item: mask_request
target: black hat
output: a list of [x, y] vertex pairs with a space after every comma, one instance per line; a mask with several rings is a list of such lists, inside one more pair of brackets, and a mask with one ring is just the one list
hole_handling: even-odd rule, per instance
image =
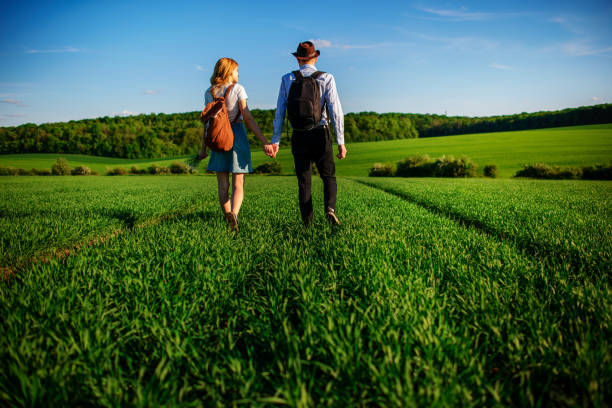
[[315, 49], [314, 44], [310, 41], [306, 41], [302, 42], [298, 45], [297, 51], [292, 53], [298, 60], [308, 60], [320, 56], [320, 51]]

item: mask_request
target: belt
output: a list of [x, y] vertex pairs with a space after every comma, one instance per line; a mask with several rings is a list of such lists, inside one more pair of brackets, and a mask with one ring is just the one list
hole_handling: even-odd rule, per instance
[[320, 125], [313, 127], [309, 129], [307, 129], [293, 128], [294, 131], [300, 131], [302, 132], [307, 131], [311, 131], [317, 129], [324, 129], [328, 128], [328, 126], [327, 124], [324, 124]]

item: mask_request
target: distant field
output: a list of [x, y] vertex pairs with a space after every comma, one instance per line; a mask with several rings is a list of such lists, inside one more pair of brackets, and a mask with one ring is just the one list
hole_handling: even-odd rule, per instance
[[[337, 175], [342, 176], [365, 176], [374, 162], [396, 162], [401, 159], [414, 154], [429, 154], [433, 159], [447, 153], [457, 156], [465, 154], [472, 158], [481, 168], [487, 164], [497, 164], [500, 177], [510, 177], [525, 164], [540, 162], [564, 166], [592, 165], [596, 163], [608, 163], [612, 158], [612, 124], [605, 124], [521, 131], [479, 134], [347, 144], [348, 154], [346, 161], [337, 161]], [[167, 166], [174, 161], [183, 161], [187, 156], [167, 159], [150, 159], [136, 160], [60, 154], [20, 154], [18, 155], [0, 155], [0, 165], [24, 168], [50, 168], [54, 160], [59, 156], [66, 157], [72, 166], [85, 165], [103, 174], [108, 166], [122, 166], [128, 168], [134, 164], [142, 168], [154, 163]], [[293, 160], [289, 148], [283, 148], [279, 153], [278, 158], [285, 173], [293, 173]], [[253, 162], [254, 166], [269, 160], [258, 147], [253, 149]], [[201, 168], [205, 168], [206, 163], [202, 163]]]
[[215, 179], [211, 177], [24, 177], [0, 177], [0, 361], [0, 399], [8, 406], [270, 406], [274, 405], [330, 407], [363, 406], [604, 406], [611, 400], [612, 290], [610, 284], [612, 252], [612, 183], [605, 181], [569, 181], [458, 179], [339, 178], [338, 213], [343, 224], [334, 230], [322, 219], [322, 182], [314, 179], [315, 218], [313, 228], [305, 229], [299, 221], [296, 183], [294, 177], [251, 177], [247, 183], [239, 235], [230, 234], [218, 207]]

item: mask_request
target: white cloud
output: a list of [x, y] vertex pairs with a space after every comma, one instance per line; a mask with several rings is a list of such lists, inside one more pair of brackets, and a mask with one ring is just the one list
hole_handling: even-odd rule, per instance
[[28, 54], [47, 53], [74, 53], [83, 52], [86, 50], [73, 47], [69, 46], [68, 46], [63, 48], [55, 49], [40, 50], [38, 49], [31, 49], [24, 51]]
[[592, 99], [592, 101], [597, 102], [599, 102], [603, 100], [603, 98], [601, 97], [593, 96]]
[[323, 39], [311, 39], [310, 41], [314, 43], [316, 48], [332, 48], [348, 50], [355, 49], [373, 49], [387, 47], [399, 44], [387, 42], [368, 44], [344, 44]]
[[584, 19], [574, 16], [557, 16], [550, 19], [549, 21], [553, 23], [557, 24], [566, 30], [574, 34], [584, 34], [584, 27], [585, 23]]
[[373, 49], [387, 47], [394, 45], [393, 43], [375, 43], [373, 44], [351, 45], [347, 44], [342, 46], [343, 49]]
[[27, 115], [22, 113], [18, 113], [16, 114], [4, 114], [0, 115], [1, 117], [6, 118], [19, 118], [27, 116]]
[[205, 71], [205, 69], [200, 65], [195, 65], [196, 70], [201, 71]]
[[440, 42], [444, 44], [449, 48], [457, 50], [463, 50], [478, 51], [495, 49], [499, 47], [499, 43], [486, 38], [474, 37], [439, 37], [416, 33], [416, 36], [429, 41]]
[[309, 41], [314, 42], [315, 48], [328, 48], [335, 47], [335, 45], [333, 45], [331, 41], [323, 39], [314, 39]]
[[138, 114], [140, 113], [127, 110], [123, 110], [122, 112], [114, 112], [109, 115], [111, 116], [123, 116], [140, 115]]
[[561, 50], [566, 54], [570, 56], [599, 56], [607, 54], [612, 53], [612, 46], [596, 47], [590, 44], [585, 40], [575, 40], [564, 43], [560, 46]]
[[496, 63], [492, 63], [488, 65], [490, 66], [488, 67], [501, 70], [514, 70], [514, 68], [510, 66]]
[[144, 93], [148, 95], [154, 95], [159, 93], [161, 91], [155, 90], [145, 90]]
[[0, 100], [0, 103], [4, 103], [11, 104], [22, 107], [24, 107], [26, 106], [22, 101], [13, 99], [2, 99], [4, 100]]
[[461, 8], [461, 10], [435, 9], [428, 8], [424, 8], [420, 10], [422, 11], [442, 17], [452, 18], [453, 19], [463, 21], [469, 21], [488, 20], [496, 16], [491, 13], [475, 12], [468, 12], [466, 8]]

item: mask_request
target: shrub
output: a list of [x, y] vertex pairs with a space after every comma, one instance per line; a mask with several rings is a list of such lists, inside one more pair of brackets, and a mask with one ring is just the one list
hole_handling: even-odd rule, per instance
[[18, 168], [16, 169], [17, 175], [23, 176], [32, 174], [29, 171], [21, 168]]
[[402, 160], [397, 165], [396, 175], [402, 177], [475, 177], [477, 166], [469, 157], [463, 156], [456, 158], [444, 155], [434, 161], [427, 155], [415, 155]]
[[397, 169], [395, 174], [400, 177], [430, 177], [435, 175], [435, 170], [434, 163], [429, 156], [425, 154], [426, 155], [417, 155], [406, 158], [397, 163]]
[[390, 163], [374, 163], [373, 167], [370, 169], [369, 174], [370, 177], [391, 177], [395, 175], [396, 169], [394, 165]]
[[555, 167], [557, 172], [557, 177], [560, 179], [582, 179], [583, 173], [581, 168], [577, 168], [569, 167], [562, 169]]
[[496, 165], [494, 164], [488, 164], [490, 165], [485, 165], [483, 170], [484, 174], [485, 177], [496, 178], [498, 174], [498, 170]]
[[52, 173], [51, 169], [39, 169], [41, 170], [36, 169], [32, 169], [31, 172], [36, 175], [43, 176], [48, 176], [52, 175]]
[[582, 167], [582, 178], [590, 180], [612, 180], [612, 161], [607, 165], [609, 166], [604, 166], [600, 164], [597, 164], [593, 166], [588, 166]]
[[516, 172], [515, 177], [524, 177], [542, 179], [578, 179], [583, 178], [583, 169], [570, 167], [562, 169], [558, 166], [552, 166], [542, 163], [536, 163], [531, 165], [525, 165], [523, 169]]
[[53, 165], [51, 169], [52, 174], [55, 175], [70, 175], [71, 173], [71, 169], [66, 159], [59, 157]]
[[71, 174], [74, 175], [91, 175], [91, 173], [92, 173], [90, 168], [86, 166], [77, 166], [76, 168], [72, 169]]
[[280, 163], [276, 161], [271, 161], [273, 162], [267, 162], [260, 165], [255, 168], [254, 171], [255, 174], [281, 174], [281, 165]]
[[156, 165], [157, 164], [152, 164], [147, 170], [149, 174], [155, 175], [164, 174], [168, 174], [170, 173], [170, 169], [168, 167]]
[[546, 176], [552, 174], [552, 167], [548, 165], [541, 163], [537, 163], [530, 165], [525, 165], [523, 169], [516, 172], [514, 177], [542, 178], [546, 178]]
[[461, 177], [474, 177], [476, 174], [476, 169], [477, 167], [473, 161], [467, 156], [462, 156], [458, 158], [455, 158], [451, 155], [448, 156], [444, 155], [435, 161], [434, 165], [436, 177], [452, 177], [456, 178]]
[[139, 174], [146, 174], [147, 172], [147, 170], [143, 169], [139, 169], [137, 166], [133, 165], [130, 169], [129, 173], [132, 174], [138, 175]]
[[118, 175], [125, 175], [127, 174], [127, 170], [122, 167], [118, 166], [118, 167], [107, 169], [107, 175], [111, 176]]
[[189, 174], [189, 168], [186, 163], [180, 162], [173, 162], [170, 166], [170, 172], [173, 174]]
[[12, 167], [9, 166], [7, 167], [0, 166], [0, 176], [8, 176], [17, 175], [19, 170]]

